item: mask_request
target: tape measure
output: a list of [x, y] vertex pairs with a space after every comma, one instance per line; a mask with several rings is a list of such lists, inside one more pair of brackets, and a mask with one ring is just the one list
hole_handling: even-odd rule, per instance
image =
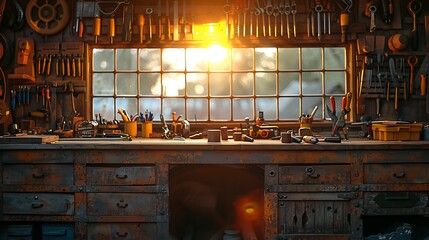
[[65, 0], [57, 0], [45, 1], [31, 0], [28, 4], [26, 10], [26, 17], [28, 25], [35, 31], [41, 34], [46, 35], [53, 35], [61, 31], [67, 25], [70, 18], [70, 14], [68, 5]]

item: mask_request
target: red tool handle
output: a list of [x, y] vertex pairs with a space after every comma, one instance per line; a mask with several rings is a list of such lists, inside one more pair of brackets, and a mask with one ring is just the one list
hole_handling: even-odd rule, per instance
[[336, 110], [336, 106], [335, 97], [331, 96], [330, 98], [330, 102], [332, 110], [332, 111], [335, 115]]
[[346, 109], [347, 99], [347, 97], [345, 96], [343, 97], [342, 98], [342, 105], [341, 109], [344, 110]]

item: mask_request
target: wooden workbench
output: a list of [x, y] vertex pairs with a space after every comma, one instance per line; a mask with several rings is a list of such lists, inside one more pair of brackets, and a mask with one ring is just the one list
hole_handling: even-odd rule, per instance
[[[190, 181], [203, 184], [217, 194], [211, 206], [218, 217], [231, 225], [238, 215], [230, 216], [234, 209], [223, 201], [230, 200], [234, 203], [246, 196], [252, 196], [259, 216], [246, 228], [239, 224], [244, 237], [253, 234], [261, 239], [361, 239], [365, 236], [388, 230], [373, 228], [378, 217], [395, 218], [392, 227], [405, 216], [423, 217], [427, 224], [429, 180], [429, 141], [398, 141], [392, 142], [352, 140], [340, 143], [296, 144], [284, 144], [277, 140], [257, 140], [253, 143], [229, 140], [216, 143], [208, 143], [207, 139], [182, 141], [154, 139], [134, 139], [130, 141], [59, 141], [48, 144], [0, 144], [2, 209], [0, 217], [4, 227], [1, 237], [6, 235], [8, 226], [22, 224], [38, 228], [51, 224], [71, 224], [74, 239], [168, 239], [172, 236], [183, 237], [183, 233], [180, 209], [183, 193], [177, 193], [184, 184]], [[211, 199], [192, 204], [198, 207], [200, 202], [211, 202]], [[420, 229], [420, 224], [416, 223], [414, 229]]]

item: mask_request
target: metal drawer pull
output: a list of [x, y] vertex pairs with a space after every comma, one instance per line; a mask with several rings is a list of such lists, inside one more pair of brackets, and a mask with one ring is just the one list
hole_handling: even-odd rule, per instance
[[122, 198], [119, 203], [115, 204], [118, 205], [116, 206], [120, 208], [124, 208], [128, 207], [128, 205], [126, 202], [124, 205], [124, 201]]
[[45, 205], [42, 203], [32, 203], [31, 207], [34, 208], [41, 208]]
[[122, 233], [116, 232], [116, 235], [119, 237], [125, 237], [129, 234], [126, 232]]
[[310, 177], [315, 179], [320, 177], [320, 174], [315, 174], [314, 175], [315, 171], [313, 167], [307, 167], [305, 170], [306, 174]]
[[45, 176], [43, 173], [39, 174], [37, 174], [33, 173], [32, 176], [34, 178], [44, 178]]
[[126, 179], [128, 177], [127, 174], [116, 174], [116, 178], [121, 179]]
[[395, 173], [392, 175], [396, 178], [405, 178], [406, 174], [405, 172], [398, 172], [400, 173]]

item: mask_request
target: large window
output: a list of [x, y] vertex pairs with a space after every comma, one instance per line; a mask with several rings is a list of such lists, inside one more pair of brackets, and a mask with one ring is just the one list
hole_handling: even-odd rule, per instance
[[[219, 46], [206, 48], [93, 48], [92, 88], [93, 92], [93, 114], [100, 113], [107, 119], [118, 119], [117, 108], [126, 109], [130, 115], [143, 112], [147, 109], [155, 114], [155, 120], [159, 119], [159, 114], [162, 113], [166, 119], [171, 119], [171, 113], [174, 111], [190, 120], [205, 121], [241, 121], [247, 117], [254, 119], [259, 111], [263, 111], [266, 120], [275, 121], [297, 120], [302, 114], [309, 114], [316, 105], [321, 109], [330, 96], [339, 98], [345, 94], [347, 79], [346, 50], [342, 47], [271, 48], [223, 48]], [[325, 113], [320, 109], [314, 118], [325, 119]]]

